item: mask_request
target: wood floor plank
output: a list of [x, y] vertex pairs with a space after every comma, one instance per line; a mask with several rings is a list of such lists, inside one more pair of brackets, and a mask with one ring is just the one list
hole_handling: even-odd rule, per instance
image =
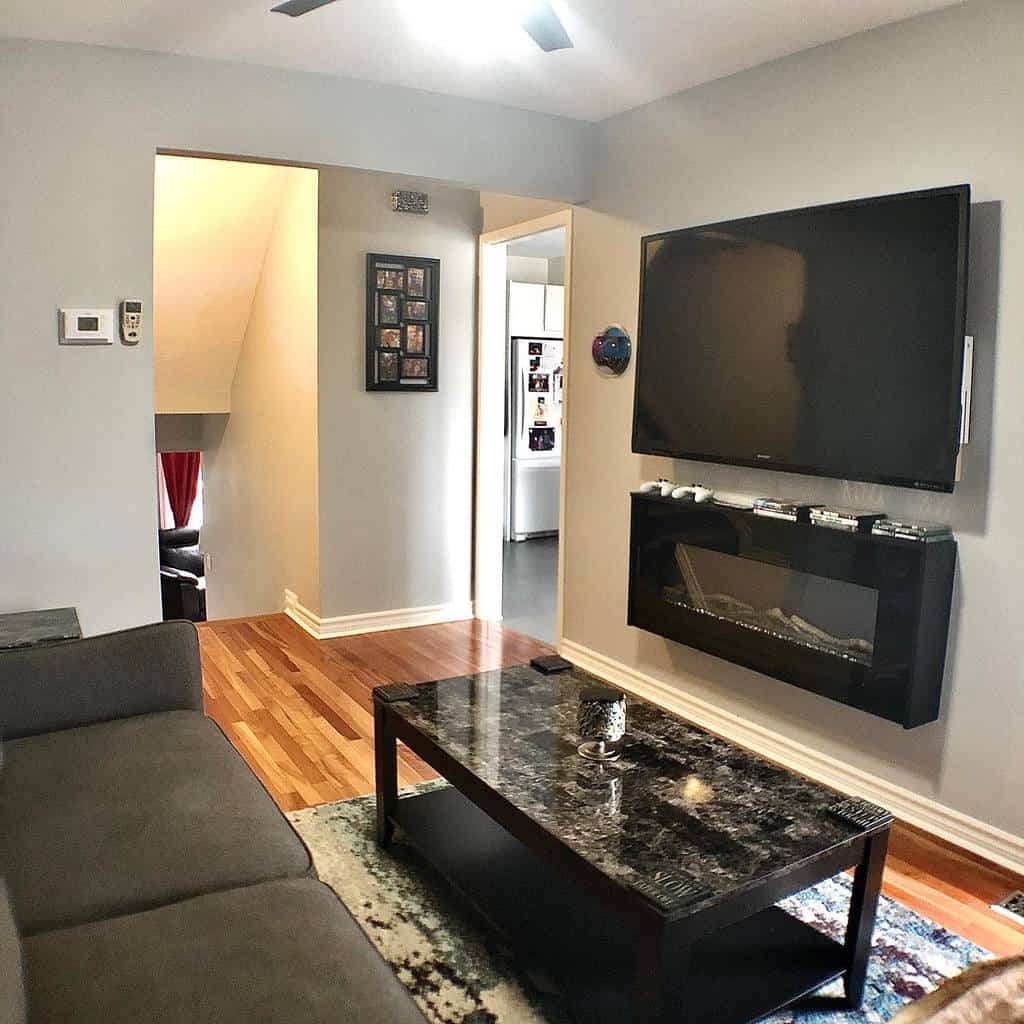
[[325, 755], [324, 761], [325, 765], [332, 775], [339, 783], [347, 786], [352, 797], [368, 795], [367, 787], [371, 782], [358, 773], [348, 760], [340, 753]]
[[[416, 683], [525, 663], [536, 655], [553, 651], [548, 645], [494, 624], [475, 620], [316, 641], [283, 614], [201, 624], [199, 628], [207, 713], [218, 722], [284, 811], [370, 794], [374, 789], [372, 689], [389, 682]], [[1023, 878], [902, 823], [896, 823], [882, 890], [919, 913], [1001, 956], [1024, 951], [1024, 928], [990, 910], [990, 905], [1015, 889], [1024, 889]], [[405, 746], [399, 743], [398, 772], [401, 786], [433, 779], [437, 773]]]
[[300, 696], [326, 720], [342, 736], [350, 740], [359, 738], [359, 734], [345, 719], [342, 714], [334, 709], [305, 683], [296, 684], [296, 689]]

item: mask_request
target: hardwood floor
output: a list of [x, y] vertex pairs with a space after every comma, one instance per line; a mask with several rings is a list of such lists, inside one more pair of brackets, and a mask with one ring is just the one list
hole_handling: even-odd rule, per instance
[[[200, 631], [207, 713], [220, 725], [285, 811], [370, 793], [374, 790], [372, 688], [387, 682], [420, 682], [521, 663], [552, 648], [537, 641], [477, 620], [317, 642], [285, 615], [200, 624]], [[399, 784], [405, 786], [436, 776], [415, 754], [400, 746]]]
[[931, 920], [941, 924], [1000, 956], [1016, 955], [1024, 951], [1024, 927], [991, 910], [990, 906], [1014, 890], [1024, 890], [1024, 878], [908, 825], [899, 822], [894, 829], [886, 864], [884, 892]]
[[[207, 623], [200, 626], [207, 713], [217, 721], [285, 811], [373, 792], [372, 688], [386, 682], [419, 682], [526, 662], [536, 654], [551, 651], [544, 643], [478, 620], [321, 641], [314, 640], [283, 614], [256, 618]], [[906, 825], [896, 825], [885, 872], [884, 892], [932, 920], [1002, 956], [1024, 951], [1024, 928], [990, 910], [989, 905], [1015, 889], [1024, 889], [1024, 879]], [[400, 744], [399, 751], [399, 784], [403, 786], [436, 777], [432, 769]]]

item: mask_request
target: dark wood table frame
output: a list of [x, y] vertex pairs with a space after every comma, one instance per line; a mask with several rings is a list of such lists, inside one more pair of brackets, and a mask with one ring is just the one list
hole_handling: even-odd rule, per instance
[[862, 1002], [890, 829], [890, 822], [772, 875], [745, 889], [724, 896], [701, 910], [667, 911], [603, 873], [462, 765], [449, 753], [396, 712], [384, 686], [374, 691], [375, 757], [378, 842], [385, 847], [391, 842], [396, 824], [402, 824], [397, 783], [397, 740], [404, 743], [499, 825], [565, 877], [572, 880], [631, 929], [636, 938], [631, 999], [633, 1024], [666, 1024], [668, 1020], [681, 1021], [678, 994], [674, 997], [674, 1018], [670, 1017], [668, 979], [678, 974], [691, 946], [700, 938], [747, 919], [784, 899], [851, 868], [855, 869], [842, 968], [773, 1010], [810, 995], [831, 978], [843, 976], [847, 1006], [857, 1008]]

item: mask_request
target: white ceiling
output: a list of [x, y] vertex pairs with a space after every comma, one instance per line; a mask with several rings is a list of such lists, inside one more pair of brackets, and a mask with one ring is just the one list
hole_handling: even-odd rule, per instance
[[493, 101], [528, 109], [597, 120], [692, 86], [829, 41], [952, 4], [953, 0], [552, 0], [575, 45], [575, 49], [543, 54], [516, 24], [514, 11], [524, 0], [342, 0], [295, 20], [269, 11], [275, 0], [4, 0], [0, 8], [0, 35], [81, 42], [184, 54], [320, 72]]
[[509, 242], [508, 251], [511, 256], [551, 259], [563, 257], [565, 248], [565, 229], [560, 227]]

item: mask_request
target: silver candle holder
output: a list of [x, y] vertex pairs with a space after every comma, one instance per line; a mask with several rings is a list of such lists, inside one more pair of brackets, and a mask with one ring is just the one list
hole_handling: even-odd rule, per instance
[[588, 759], [600, 762], [614, 761], [620, 757], [621, 750], [619, 745], [625, 734], [626, 726], [626, 701], [623, 693], [601, 687], [590, 687], [581, 690], [578, 714], [578, 733], [583, 741], [578, 748], [579, 754]]

